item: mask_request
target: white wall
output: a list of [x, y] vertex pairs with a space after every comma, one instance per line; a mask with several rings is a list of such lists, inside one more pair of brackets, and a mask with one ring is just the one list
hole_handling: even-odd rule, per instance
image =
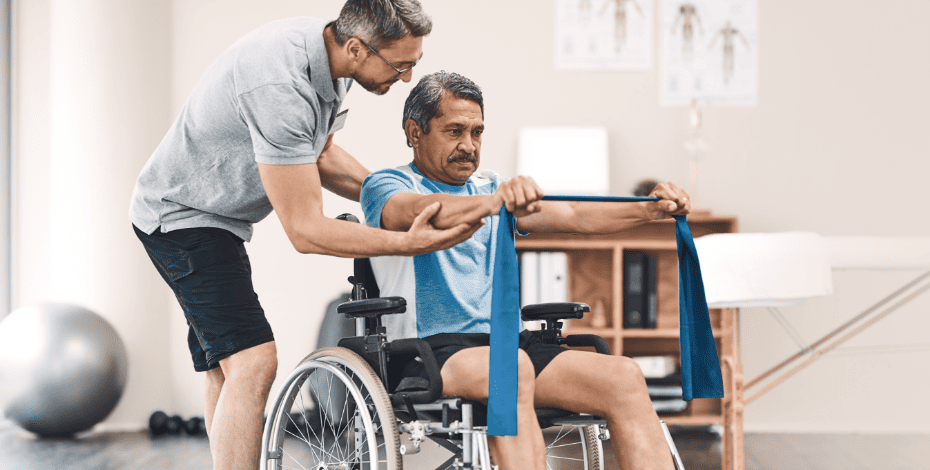
[[93, 309], [114, 326], [126, 345], [130, 364], [127, 385], [120, 403], [108, 420], [112, 423], [142, 424], [155, 407], [172, 406], [172, 391], [160, 356], [168, 331], [167, 316], [168, 298], [127, 220], [128, 203], [135, 179], [152, 148], [160, 141], [167, 117], [169, 4], [165, 2], [128, 3], [115, 0], [50, 1], [17, 2], [17, 83], [21, 85], [17, 92], [17, 193], [15, 197], [16, 306], [55, 301], [75, 303]]
[[[739, 216], [741, 232], [806, 230], [828, 235], [928, 235], [930, 226], [922, 216], [923, 184], [930, 169], [930, 141], [925, 136], [930, 99], [927, 45], [930, 34], [921, 23], [930, 11], [926, 2], [790, 2], [759, 2], [759, 106], [752, 108], [705, 108], [703, 135], [712, 150], [700, 168], [699, 204], [719, 214]], [[681, 145], [687, 137], [687, 109], [659, 107], [659, 68], [644, 72], [566, 72], [553, 69], [553, 3], [527, 0], [453, 2], [422, 0], [434, 20], [434, 32], [424, 41], [424, 57], [414, 75], [445, 69], [467, 75], [480, 85], [485, 93], [486, 126], [482, 166], [508, 174], [514, 172], [518, 129], [532, 125], [603, 125], [609, 129], [612, 192], [627, 195], [642, 177], [685, 182], [688, 166]], [[825, 358], [746, 408], [747, 430], [902, 432], [930, 432], [930, 406], [916, 398], [930, 383], [924, 372], [930, 356], [923, 333], [930, 327], [930, 296], [926, 295], [856, 338], [850, 345], [920, 344], [909, 351], [866, 355], [847, 353]], [[335, 17], [342, 1], [174, 1], [170, 3], [168, 77], [167, 116], [158, 105], [139, 110], [162, 124], [144, 139], [149, 146], [128, 157], [140, 168], [203, 71], [232, 41], [269, 20], [300, 15]], [[256, 287], [277, 336], [282, 376], [312, 347], [325, 304], [348, 287], [349, 261], [295, 253], [273, 215], [258, 225], [250, 250]], [[17, 298], [21, 302], [44, 297], [46, 225], [27, 216], [41, 212], [48, 189], [47, 169], [26, 159], [46, 155], [49, 147], [39, 132], [48, 113], [41, 106], [27, 110], [21, 102], [20, 121], [19, 188], [35, 188], [18, 218]], [[413, 84], [399, 83], [383, 98], [356, 89], [347, 97], [348, 123], [335, 140], [371, 169], [402, 164], [411, 159], [399, 126], [403, 101]], [[810, 342], [914, 276], [916, 272], [836, 272], [834, 296], [783, 311]], [[169, 359], [160, 372], [174, 383], [176, 413], [198, 414], [202, 401], [202, 379], [192, 372], [186, 354], [185, 327], [177, 306], [144, 309], [147, 314], [164, 315], [170, 352], [152, 351]], [[764, 310], [746, 309], [743, 315], [743, 360], [748, 379], [797, 350]], [[21, 7], [19, 58], [31, 64], [19, 79], [21, 99], [42, 105], [42, 84], [48, 82], [48, 67], [41, 58], [48, 45], [41, 1]], [[357, 204], [326, 195], [326, 215], [360, 211]], [[154, 277], [149, 288], [161, 289], [168, 305], [170, 296]], [[28, 22], [25, 9], [37, 10]]]

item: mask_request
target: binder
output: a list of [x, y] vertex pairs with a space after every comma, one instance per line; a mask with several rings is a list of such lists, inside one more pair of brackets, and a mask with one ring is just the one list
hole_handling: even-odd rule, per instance
[[646, 260], [645, 262], [645, 254], [637, 252], [625, 252], [623, 268], [624, 272], [623, 287], [623, 327], [636, 329], [645, 327], [645, 310], [644, 281]]
[[539, 253], [535, 252], [522, 252], [520, 259], [520, 275], [521, 307], [539, 303]]
[[657, 306], [657, 289], [658, 285], [657, 256], [646, 254], [645, 256], [644, 283], [645, 309], [644, 328], [657, 329], [657, 317], [658, 313]]
[[563, 252], [539, 252], [539, 303], [568, 302], [568, 265], [567, 254]]

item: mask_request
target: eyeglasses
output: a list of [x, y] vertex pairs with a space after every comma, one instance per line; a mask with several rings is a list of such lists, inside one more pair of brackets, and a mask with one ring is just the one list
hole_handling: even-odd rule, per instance
[[422, 52], [416, 61], [412, 63], [409, 67], [402, 69], [397, 68], [397, 67], [378, 53], [375, 49], [359, 38], [359, 41], [363, 44], [373, 53], [377, 56], [388, 65], [398, 73], [394, 78], [400, 77], [403, 74], [415, 67], [422, 58]]

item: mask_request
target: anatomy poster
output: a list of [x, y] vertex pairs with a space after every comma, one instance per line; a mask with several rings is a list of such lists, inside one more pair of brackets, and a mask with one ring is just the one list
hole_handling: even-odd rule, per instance
[[555, 68], [560, 69], [588, 70], [597, 69], [628, 70], [647, 70], [652, 68], [654, 9], [653, 0], [556, 0], [555, 29]]
[[661, 39], [661, 101], [663, 106], [690, 106], [695, 99], [707, 105], [757, 106], [758, 33], [757, 0], [662, 0], [660, 17]]

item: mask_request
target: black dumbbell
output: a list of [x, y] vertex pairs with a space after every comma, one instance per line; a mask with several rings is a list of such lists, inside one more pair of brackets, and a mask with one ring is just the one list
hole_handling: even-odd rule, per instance
[[196, 435], [202, 433], [205, 429], [204, 420], [198, 416], [185, 421], [180, 415], [169, 416], [161, 411], [156, 411], [150, 416], [149, 423], [149, 430], [152, 435], [173, 434], [179, 434], [182, 430], [190, 435]]
[[164, 434], [168, 432], [168, 420], [169, 418], [167, 414], [161, 411], [156, 411], [150, 416], [149, 423], [149, 430], [152, 435], [159, 435]]
[[167, 432], [170, 434], [179, 434], [185, 426], [185, 422], [183, 418], [179, 415], [175, 415], [168, 418], [166, 423], [167, 427]]
[[197, 417], [193, 417], [184, 422], [184, 428], [185, 432], [189, 435], [199, 435], [205, 431], [205, 423], [203, 418]]

